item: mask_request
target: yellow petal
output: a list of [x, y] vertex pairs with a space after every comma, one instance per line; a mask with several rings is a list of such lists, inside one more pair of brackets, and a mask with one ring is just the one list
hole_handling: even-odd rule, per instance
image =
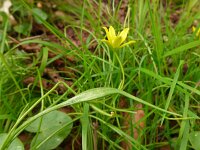
[[192, 31], [195, 32], [196, 28], [197, 27], [192, 26]]
[[109, 31], [111, 39], [116, 37], [115, 29], [111, 26], [109, 27]]
[[107, 28], [105, 27], [102, 28], [105, 30], [108, 41], [111, 41], [111, 37], [109, 32]]
[[117, 36], [115, 39], [115, 41], [114, 39], [112, 44], [113, 48], [119, 48], [122, 42], [120, 41], [122, 41], [122, 37], [121, 36]]
[[111, 44], [108, 40], [102, 39], [101, 41], [106, 43], [107, 45], [111, 46]]
[[130, 41], [121, 45], [120, 48], [130, 44], [136, 43], [137, 42], [133, 40], [131, 41]]
[[[196, 27], [193, 26], [192, 29], [192, 31], [196, 33], [196, 36], [199, 36], [200, 35], [200, 28], [198, 30], [196, 29]], [[197, 31], [196, 30], [197, 30]]]
[[200, 34], [200, 28], [199, 28], [196, 34], [196, 36], [199, 36]]
[[121, 38], [121, 43], [120, 44], [124, 42], [127, 37], [127, 36], [129, 29], [130, 28], [125, 28], [119, 35]]

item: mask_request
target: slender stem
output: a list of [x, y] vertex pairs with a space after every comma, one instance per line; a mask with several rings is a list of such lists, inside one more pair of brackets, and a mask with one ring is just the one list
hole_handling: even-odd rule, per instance
[[117, 59], [120, 66], [121, 71], [122, 75], [122, 80], [119, 85], [118, 89], [121, 89], [122, 90], [124, 85], [125, 79], [125, 75], [123, 66], [116, 52], [114, 50], [114, 55]]

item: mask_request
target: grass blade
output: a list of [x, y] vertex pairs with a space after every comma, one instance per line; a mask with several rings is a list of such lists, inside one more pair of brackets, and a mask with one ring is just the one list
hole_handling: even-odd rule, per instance
[[[171, 85], [168, 97], [166, 102], [165, 109], [166, 111], [168, 109], [170, 102], [172, 98], [173, 92], [174, 94], [175, 87], [177, 83], [180, 72], [181, 67], [184, 61], [180, 61], [180, 63], [176, 72], [173, 80]], [[161, 121], [161, 125], [162, 125], [166, 114], [164, 112], [164, 114]]]

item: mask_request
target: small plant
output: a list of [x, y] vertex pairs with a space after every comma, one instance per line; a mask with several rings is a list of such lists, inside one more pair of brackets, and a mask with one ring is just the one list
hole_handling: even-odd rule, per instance
[[[114, 65], [115, 65], [116, 61], [115, 63], [116, 58], [120, 66], [122, 75], [122, 79], [118, 87], [119, 89], [123, 89], [124, 84], [125, 80], [125, 78], [123, 64], [120, 59], [118, 55], [120, 53], [116, 50], [121, 48], [123, 47], [136, 42], [137, 41], [132, 40], [128, 42], [123, 44], [124, 41], [126, 40], [128, 32], [129, 32], [129, 28], [126, 28], [121, 31], [123, 32], [121, 32], [116, 35], [115, 29], [111, 26], [110, 26], [108, 30], [106, 27], [103, 27], [104, 31], [105, 29], [107, 39], [102, 39], [102, 41], [106, 43], [113, 52], [114, 56], [112, 56], [110, 57], [114, 59], [112, 60]], [[113, 70], [113, 69], [114, 68], [110, 69]], [[112, 52], [111, 53], [112, 55]]]
[[[107, 1], [103, 0], [97, 1], [88, 0], [78, 1], [55, 1], [5, 0], [5, 2], [11, 2], [13, 6], [7, 5], [6, 9], [0, 8], [0, 22], [2, 22], [0, 26], [0, 150], [11, 150], [15, 149], [24, 150], [27, 146], [34, 150], [47, 150], [54, 149], [113, 150], [134, 149], [138, 150], [171, 149], [179, 149], [183, 150], [190, 149], [199, 150], [200, 128], [199, 124], [200, 68], [200, 32], [199, 19], [200, 1], [183, 1], [179, 4], [173, 1], [160, 1], [142, 0], [138, 1], [112, 0]], [[11, 24], [11, 14], [16, 22]], [[105, 30], [105, 36], [100, 33]], [[26, 136], [31, 137], [24, 140]]]

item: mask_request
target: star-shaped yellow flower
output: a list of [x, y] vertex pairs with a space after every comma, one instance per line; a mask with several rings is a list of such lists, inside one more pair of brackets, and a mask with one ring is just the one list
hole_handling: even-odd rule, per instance
[[[198, 30], [196, 29], [196, 27], [193, 26], [192, 28], [192, 31], [195, 32], [197, 37], [200, 37], [200, 28]], [[197, 30], [197, 31], [196, 30]]]
[[134, 43], [137, 41], [133, 41], [133, 40], [123, 44], [122, 43], [126, 40], [129, 29], [130, 28], [127, 28], [123, 29], [123, 31], [117, 35], [116, 36], [115, 30], [111, 25], [108, 30], [106, 27], [103, 27], [103, 28], [105, 31], [106, 32], [107, 40], [105, 39], [101, 40], [106, 43], [113, 48], [119, 48], [123, 47], [132, 43]]

